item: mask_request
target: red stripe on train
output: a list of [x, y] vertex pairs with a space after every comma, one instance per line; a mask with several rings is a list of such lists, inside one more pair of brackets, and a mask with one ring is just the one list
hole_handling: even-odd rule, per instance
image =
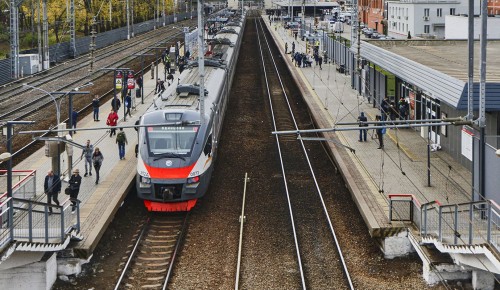
[[165, 178], [169, 179], [182, 178], [188, 178], [195, 164], [190, 165], [190, 166], [178, 168], [160, 168], [149, 166], [148, 165], [144, 163], [144, 165], [150, 176], [150, 178]]

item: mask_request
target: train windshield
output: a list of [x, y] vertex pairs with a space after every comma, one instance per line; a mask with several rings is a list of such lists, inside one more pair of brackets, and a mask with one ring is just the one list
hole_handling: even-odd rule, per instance
[[168, 127], [147, 127], [146, 133], [150, 155], [153, 156], [166, 153], [173, 153], [182, 156], [190, 156], [199, 127], [199, 126], [170, 126]]

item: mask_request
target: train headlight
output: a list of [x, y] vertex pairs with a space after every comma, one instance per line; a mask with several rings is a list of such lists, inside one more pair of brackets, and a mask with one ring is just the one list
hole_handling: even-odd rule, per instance
[[191, 177], [187, 179], [187, 182], [186, 187], [189, 188], [196, 188], [198, 186], [200, 179], [200, 177], [198, 176], [194, 176], [196, 177]]
[[149, 188], [151, 185], [151, 179], [147, 177], [141, 176], [140, 179], [140, 187], [143, 188]]

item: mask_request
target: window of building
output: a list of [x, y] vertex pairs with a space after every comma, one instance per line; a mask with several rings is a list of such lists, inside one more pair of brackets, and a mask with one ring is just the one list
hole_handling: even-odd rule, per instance
[[424, 33], [430, 33], [430, 25], [424, 25]]
[[439, 8], [437, 10], [437, 17], [442, 17], [442, 10], [443, 9]]
[[424, 16], [427, 17], [429, 16], [430, 10], [429, 8], [425, 8], [424, 11]]
[[450, 15], [455, 15], [455, 8], [450, 8]]

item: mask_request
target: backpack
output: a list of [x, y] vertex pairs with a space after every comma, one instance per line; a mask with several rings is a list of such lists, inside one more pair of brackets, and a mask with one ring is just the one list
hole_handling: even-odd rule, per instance
[[119, 132], [121, 133], [118, 133], [116, 138], [117, 142], [121, 143], [125, 142], [125, 134], [123, 132]]

